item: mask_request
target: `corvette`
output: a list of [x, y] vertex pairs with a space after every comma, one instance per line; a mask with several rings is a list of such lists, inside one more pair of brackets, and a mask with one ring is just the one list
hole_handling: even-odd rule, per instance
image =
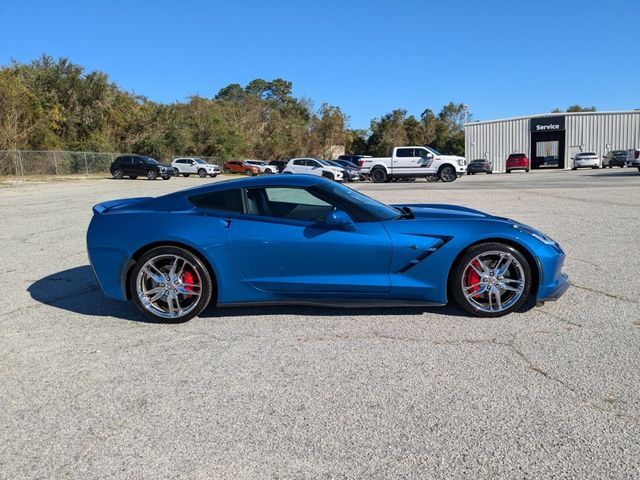
[[387, 206], [354, 190], [321, 177], [306, 175], [277, 175], [218, 182], [154, 198], [146, 197], [109, 201], [96, 205], [87, 235], [88, 254], [94, 271], [105, 295], [121, 300], [133, 300], [142, 313], [154, 321], [179, 322], [194, 318], [209, 305], [301, 304], [358, 306], [387, 305], [445, 305], [452, 299], [469, 314], [484, 317], [498, 317], [519, 309], [530, 297], [539, 303], [559, 298], [569, 286], [567, 275], [561, 272], [565, 254], [558, 244], [539, 231], [515, 221], [459, 206], [428, 204]]

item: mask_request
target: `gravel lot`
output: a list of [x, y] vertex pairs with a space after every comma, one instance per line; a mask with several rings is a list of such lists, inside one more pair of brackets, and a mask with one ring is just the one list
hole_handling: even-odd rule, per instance
[[203, 183], [198, 177], [164, 182], [97, 179], [40, 183], [0, 184], [1, 295], [0, 300], [0, 478], [8, 478], [487, 478], [638, 478], [640, 474], [640, 289], [640, 176], [637, 170], [558, 172], [465, 177], [451, 184], [362, 184], [355, 187], [383, 201], [456, 203], [514, 218], [544, 230], [567, 250], [566, 268], [573, 285], [560, 301], [500, 319], [469, 319], [456, 308], [343, 310], [294, 307], [209, 309], [203, 316], [183, 325], [145, 324], [133, 305], [106, 299], [98, 289], [86, 257], [85, 234], [93, 203], [115, 198], [159, 194]]

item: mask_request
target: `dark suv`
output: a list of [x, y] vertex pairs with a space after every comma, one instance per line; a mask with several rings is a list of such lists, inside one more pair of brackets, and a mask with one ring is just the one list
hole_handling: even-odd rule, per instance
[[154, 159], [150, 157], [139, 155], [123, 155], [115, 159], [111, 165], [110, 172], [115, 179], [122, 179], [125, 175], [134, 180], [139, 176], [145, 176], [150, 180], [154, 180], [159, 177], [166, 180], [175, 175], [175, 171], [173, 167], [169, 165], [163, 165]]

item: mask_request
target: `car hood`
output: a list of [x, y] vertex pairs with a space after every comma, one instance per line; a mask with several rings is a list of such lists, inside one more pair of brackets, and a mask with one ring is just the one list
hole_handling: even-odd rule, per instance
[[456, 218], [460, 219], [465, 218], [473, 219], [484, 218], [498, 219], [499, 218], [483, 212], [473, 209], [456, 205], [442, 204], [397, 204], [391, 206], [397, 208], [406, 207], [410, 208], [416, 219], [427, 218]]

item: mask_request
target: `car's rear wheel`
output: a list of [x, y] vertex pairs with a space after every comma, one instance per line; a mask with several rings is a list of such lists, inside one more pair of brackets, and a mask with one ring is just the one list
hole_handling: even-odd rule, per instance
[[204, 178], [206, 178], [207, 174], [205, 169], [198, 169], [198, 173], [199, 177]]
[[454, 181], [457, 177], [455, 170], [452, 166], [448, 165], [444, 165], [440, 170], [438, 175], [441, 181], [444, 182], [450, 182]]
[[148, 180], [155, 180], [157, 177], [158, 176], [156, 171], [154, 170], [148, 170], [147, 175]]
[[387, 182], [388, 177], [386, 171], [382, 168], [376, 168], [371, 171], [370, 176], [373, 182], [376, 183], [383, 183]]
[[112, 175], [114, 179], [121, 179], [124, 177], [124, 173], [122, 169], [118, 168], [117, 168], [113, 170]]
[[206, 267], [198, 257], [187, 250], [178, 247], [169, 246], [154, 248], [142, 256], [135, 265], [131, 273], [129, 286], [132, 297], [136, 305], [145, 316], [154, 321], [160, 322], [177, 323], [187, 321], [201, 313], [209, 304], [212, 294], [212, 280]]
[[476, 316], [483, 317], [497, 317], [505, 315], [521, 307], [526, 301], [531, 290], [532, 278], [531, 268], [525, 257], [516, 249], [509, 245], [494, 242], [480, 244], [472, 247], [467, 250], [455, 265], [450, 275], [450, 291], [455, 301], [466, 311]]

